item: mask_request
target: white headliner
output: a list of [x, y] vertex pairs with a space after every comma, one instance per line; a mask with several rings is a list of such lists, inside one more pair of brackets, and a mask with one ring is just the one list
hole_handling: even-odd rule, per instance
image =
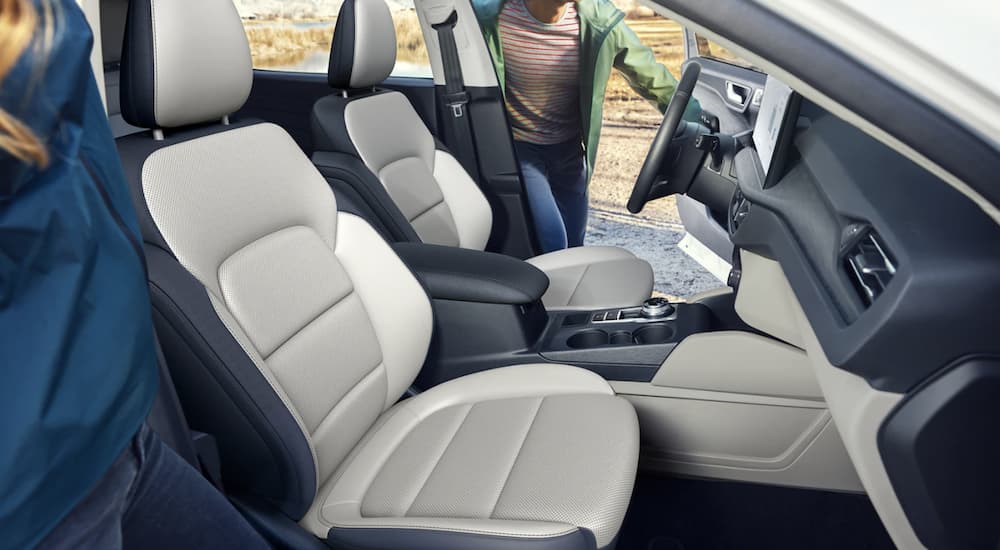
[[950, 0], [945, 10], [940, 1], [912, 0], [755, 0], [760, 4], [809, 30], [938, 108], [972, 129], [1000, 150], [1000, 76], [996, 56], [1000, 51], [1000, 2], [979, 0]]

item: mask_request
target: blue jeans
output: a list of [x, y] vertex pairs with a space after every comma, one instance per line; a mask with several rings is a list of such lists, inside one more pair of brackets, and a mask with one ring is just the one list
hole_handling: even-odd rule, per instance
[[586, 230], [588, 213], [587, 170], [582, 143], [577, 140], [551, 145], [540, 145], [517, 141], [514, 142], [534, 223], [543, 252], [549, 252], [583, 245]]
[[243, 550], [270, 548], [268, 544], [246, 521], [233, 505], [198, 472], [158, 438], [145, 424], [111, 467], [87, 496], [39, 544], [38, 549], [71, 549], [86, 548], [119, 549], [123, 548], [168, 549], [228, 548]]

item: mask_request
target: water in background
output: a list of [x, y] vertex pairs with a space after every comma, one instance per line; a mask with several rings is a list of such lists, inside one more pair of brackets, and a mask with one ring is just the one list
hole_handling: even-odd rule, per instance
[[[316, 51], [309, 54], [300, 62], [286, 65], [278, 65], [266, 68], [270, 70], [317, 73], [326, 73], [328, 70], [330, 51]], [[430, 66], [397, 60], [392, 72], [392, 76], [403, 77], [414, 77], [429, 78], [433, 77]]]
[[[315, 73], [327, 73], [330, 53], [327, 49], [321, 49], [312, 52], [299, 62], [289, 64], [268, 66], [265, 70], [270, 70]], [[432, 78], [433, 74], [429, 65], [397, 60], [391, 76], [404, 77]], [[296, 21], [292, 22], [282, 21], [271, 22], [267, 21], [254, 22], [254, 27], [261, 28], [292, 26], [298, 29], [323, 28], [329, 28], [332, 36], [334, 23], [327, 21]]]

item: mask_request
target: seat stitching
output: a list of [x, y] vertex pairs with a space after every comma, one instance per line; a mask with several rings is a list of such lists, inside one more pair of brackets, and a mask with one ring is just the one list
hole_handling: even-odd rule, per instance
[[494, 514], [515, 468], [522, 451], [539, 415], [540, 411], [545, 400], [545, 396], [539, 398], [538, 402], [531, 420], [520, 444], [499, 492], [488, 516], [488, 519], [495, 519]]
[[573, 304], [573, 300], [583, 281], [587, 272], [590, 268], [592, 264], [586, 264], [584, 268], [571, 294], [567, 301], [567, 305]]
[[356, 292], [352, 287], [346, 294], [337, 299], [329, 306], [307, 321], [295, 330], [274, 347], [273, 351], [265, 356], [262, 355], [263, 360], [267, 361], [275, 354], [305, 329], [342, 303], [348, 298]]
[[420, 487], [404, 511], [401, 517], [407, 517], [414, 504], [426, 486], [427, 483], [436, 471], [448, 450], [452, 445], [458, 433], [465, 424], [472, 410], [476, 404], [470, 404], [466, 410], [461, 422], [456, 427], [452, 433], [447, 443], [442, 449], [435, 461], [434, 466], [421, 483]]
[[[242, 323], [236, 317], [231, 304], [231, 297], [222, 284], [221, 275], [222, 267], [236, 256], [257, 243], [293, 229], [303, 228], [313, 232], [326, 244], [324, 237], [310, 226], [301, 224], [294, 224], [262, 235], [251, 240], [228, 255], [217, 267], [214, 282], [221, 295], [221, 302], [243, 329]], [[355, 292], [352, 280], [346, 293], [336, 298], [326, 309], [322, 310], [280, 342], [269, 354], [265, 355], [257, 350], [262, 359], [266, 361], [277, 351], [296, 335], [313, 322], [321, 317], [331, 309], [336, 306]], [[207, 290], [209, 286], [196, 277], [195, 277]], [[189, 266], [181, 265], [190, 271]], [[335, 254], [334, 249], [329, 250]]]
[[[415, 215], [409, 220], [411, 223], [421, 217], [427, 214], [432, 210], [443, 204], [447, 207], [448, 206], [443, 197], [440, 201], [434, 203], [425, 209], [421, 211]], [[450, 208], [449, 209], [449, 216], [451, 215]]]
[[[461, 242], [461, 235], [458, 229], [454, 216], [450, 207], [446, 200], [442, 200], [419, 214], [408, 221], [412, 227], [418, 220], [418, 219], [430, 214], [434, 210], [443, 205], [445, 217], [445, 228], [450, 235], [454, 240], [454, 245], [447, 242], [440, 242], [435, 244], [455, 246], [459, 246]], [[418, 232], [418, 238], [424, 239]], [[417, 231], [414, 226], [414, 231]]]
[[[299, 410], [278, 380], [270, 367], [263, 359], [258, 362], [256, 357], [261, 357], [247, 335], [226, 305], [223, 299], [218, 298], [211, 290], [205, 287], [211, 305], [220, 321], [249, 359], [258, 370], [294, 418], [307, 442], [311, 455], [318, 489], [320, 485], [319, 460], [311, 434], [303, 419]], [[229, 319], [235, 322], [239, 332], [235, 330]], [[221, 315], [220, 310], [224, 310], [227, 315]]]
[[[379, 435], [392, 418], [401, 414], [408, 414], [419, 421], [417, 416], [404, 407], [390, 412], [388, 416], [382, 415], [377, 419], [376, 424], [385, 417], [385, 421], [375, 427], [364, 436], [368, 439], [362, 439], [341, 463], [339, 467], [324, 484], [336, 484], [353, 466], [361, 454], [360, 450], [369, 442]], [[405, 439], [405, 434], [396, 440], [391, 450], [382, 456], [381, 463], [366, 484], [359, 500], [350, 500], [360, 507], [375, 481], [382, 472], [389, 460], [397, 451]], [[323, 515], [325, 507], [331, 503], [327, 499], [316, 513], [317, 519], [323, 524], [329, 527], [336, 525], [334, 521], [330, 520]], [[329, 499], [329, 491], [324, 498]], [[385, 368], [383, 363], [380, 367]]]
[[338, 406], [353, 393], [364, 383], [370, 378], [378, 372], [379, 368], [385, 369], [384, 362], [380, 360], [369, 370], [362, 375], [360, 379], [353, 383], [348, 391], [343, 394], [339, 399], [332, 403], [329, 409], [321, 417], [314, 430], [308, 433], [312, 438], [324, 425], [324, 424]]
[[[419, 151], [414, 154], [403, 154], [393, 160], [389, 160], [376, 170], [370, 166], [367, 167], [371, 170], [376, 177], [381, 180], [383, 172], [390, 167], [404, 161], [413, 160], [418, 162], [428, 169], [428, 173], [436, 180], [434, 173], [433, 158], [433, 152], [431, 158], [432, 162], [429, 164], [425, 160]], [[366, 166], [369, 163], [365, 162]]]
[[220, 267], [237, 255], [241, 253], [250, 247], [257, 244], [261, 241], [270, 239], [277, 235], [296, 229], [302, 228], [313, 232], [326, 244], [327, 244], [320, 233], [311, 226], [303, 224], [294, 224], [267, 231], [250, 239], [245, 243], [228, 253], [225, 257], [219, 264]]
[[[433, 169], [429, 167], [428, 174], [434, 185], [431, 191], [436, 191], [440, 198], [427, 207], [411, 217], [404, 215], [411, 222], [415, 219], [425, 214], [429, 211], [442, 203], [447, 203], [446, 199], [440, 185], [437, 180], [437, 176], [433, 173]], [[394, 202], [397, 200], [392, 197], [392, 192], [388, 184], [383, 178], [383, 173], [390, 167], [407, 160], [415, 160], [421, 163], [426, 167], [426, 163], [419, 156], [408, 156], [389, 162], [380, 168], [375, 175]]]

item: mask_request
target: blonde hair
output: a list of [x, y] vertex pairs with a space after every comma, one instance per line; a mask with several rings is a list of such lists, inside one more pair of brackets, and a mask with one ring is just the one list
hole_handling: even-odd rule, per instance
[[[39, 19], [39, 15], [29, 0], [0, 0], [0, 87], [26, 49], [32, 44]], [[28, 126], [0, 107], [0, 148], [20, 160], [42, 166], [48, 164], [49, 156], [44, 145]]]

